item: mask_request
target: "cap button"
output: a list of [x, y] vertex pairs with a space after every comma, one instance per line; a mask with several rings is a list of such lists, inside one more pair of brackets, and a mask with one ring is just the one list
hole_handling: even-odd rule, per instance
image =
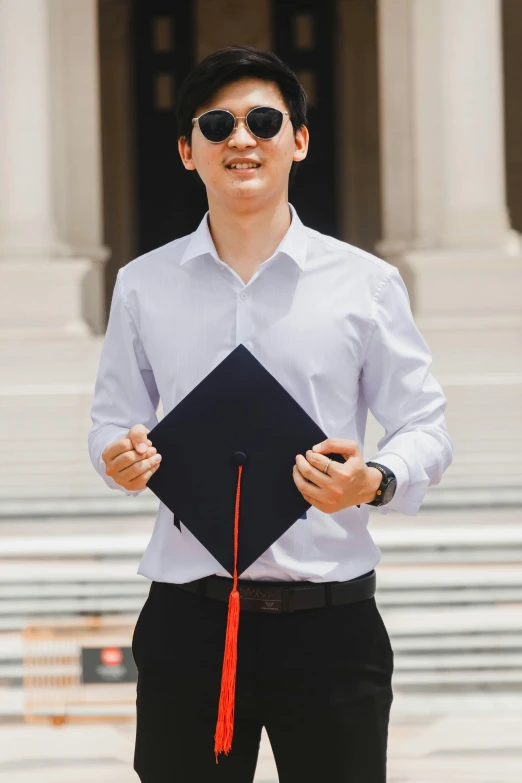
[[232, 459], [235, 465], [243, 465], [245, 464], [247, 460], [247, 456], [244, 452], [240, 451], [236, 451], [232, 456]]

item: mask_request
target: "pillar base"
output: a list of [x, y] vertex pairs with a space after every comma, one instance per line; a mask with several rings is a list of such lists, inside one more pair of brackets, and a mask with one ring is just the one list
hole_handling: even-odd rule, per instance
[[457, 318], [522, 316], [522, 250], [515, 245], [512, 250], [488, 248], [450, 249], [428, 249], [410, 250], [391, 257], [388, 253], [384, 257], [399, 268], [408, 288], [413, 312], [416, 318]]
[[89, 335], [91, 331], [84, 318], [82, 283], [87, 273], [91, 270], [92, 263], [89, 259], [69, 258], [43, 260], [19, 259], [12, 261], [0, 261], [0, 333], [4, 336], [15, 336], [22, 334]]

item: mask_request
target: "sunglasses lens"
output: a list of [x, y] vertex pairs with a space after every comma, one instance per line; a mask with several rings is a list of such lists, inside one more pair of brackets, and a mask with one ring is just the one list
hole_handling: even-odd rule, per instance
[[255, 136], [262, 139], [268, 139], [272, 138], [280, 131], [283, 120], [283, 113], [277, 109], [269, 107], [259, 107], [250, 111], [247, 116], [248, 127]]
[[200, 116], [198, 123], [201, 132], [210, 142], [221, 142], [227, 139], [233, 131], [234, 125], [234, 117], [229, 113], [222, 110], [212, 110]]

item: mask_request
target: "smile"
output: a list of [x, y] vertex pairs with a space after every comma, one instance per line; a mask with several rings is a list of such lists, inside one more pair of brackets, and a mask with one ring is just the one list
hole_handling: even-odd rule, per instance
[[228, 169], [249, 169], [256, 168], [256, 169], [260, 167], [260, 164], [254, 163], [234, 163], [227, 166]]

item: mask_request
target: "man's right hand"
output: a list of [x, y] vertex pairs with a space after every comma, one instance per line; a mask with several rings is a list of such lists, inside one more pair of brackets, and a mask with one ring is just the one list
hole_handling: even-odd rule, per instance
[[160, 464], [161, 458], [156, 449], [147, 437], [149, 431], [143, 424], [137, 424], [132, 427], [125, 436], [106, 447], [102, 454], [102, 458], [106, 466], [106, 473], [119, 485], [125, 489], [132, 491], [138, 491], [145, 488], [149, 479], [158, 468]]

